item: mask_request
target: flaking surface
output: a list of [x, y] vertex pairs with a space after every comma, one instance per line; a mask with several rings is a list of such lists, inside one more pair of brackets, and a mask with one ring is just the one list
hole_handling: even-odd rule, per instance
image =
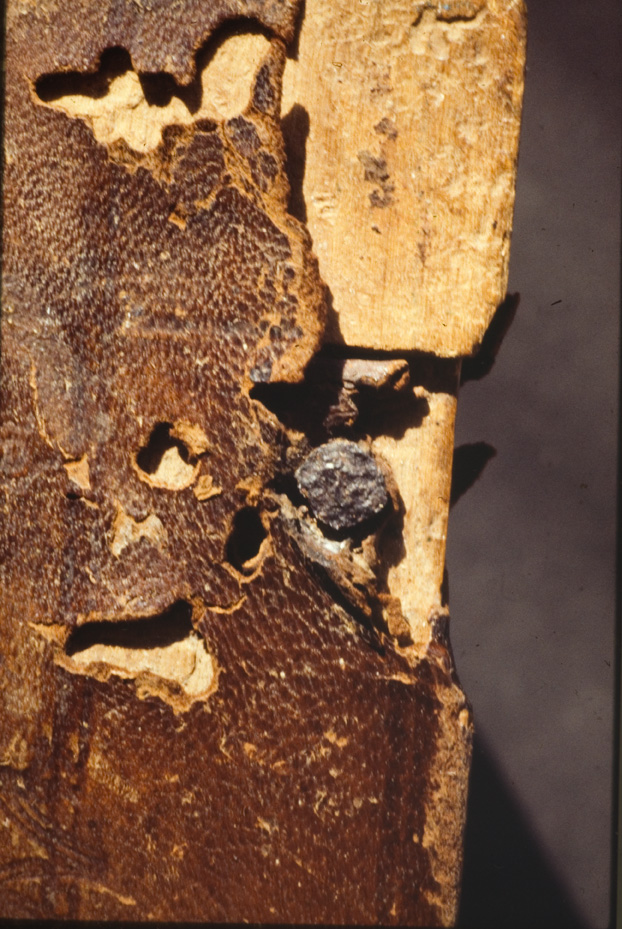
[[[294, 5], [270, 3], [94, 4], [14, 3], [8, 12], [0, 409], [0, 550], [2, 673], [0, 689], [0, 915], [7, 917], [438, 925], [455, 909], [458, 864], [443, 887], [435, 880], [426, 835], [426, 803], [440, 776], [435, 764], [449, 712], [457, 745], [468, 746], [470, 726], [458, 715], [464, 703], [447, 662], [404, 648], [333, 596], [322, 573], [293, 539], [272, 484], [286, 457], [288, 433], [250, 392], [253, 384], [300, 380], [323, 332], [324, 293], [305, 228], [289, 215], [278, 117], [284, 45], [292, 30]], [[138, 72], [165, 70], [181, 82], [192, 77], [195, 51], [222, 22], [252, 15], [270, 34], [270, 47], [248, 90], [248, 105], [235, 118], [165, 127], [159, 147], [147, 153], [97, 141], [86, 120], [71, 117], [38, 96], [39, 78], [67, 71], [94, 71], [106, 49], [120, 44]], [[181, 603], [212, 662], [208, 689], [197, 694], [157, 662], [144, 666], [155, 640], [115, 639], [114, 624], [135, 623], [138, 637], [163, 615], [177, 615]], [[100, 642], [97, 661], [72, 661], [72, 654], [105, 624], [115, 657]], [[123, 648], [141, 648], [139, 671], [123, 668]], [[446, 829], [460, 832], [462, 809], [455, 809]]]

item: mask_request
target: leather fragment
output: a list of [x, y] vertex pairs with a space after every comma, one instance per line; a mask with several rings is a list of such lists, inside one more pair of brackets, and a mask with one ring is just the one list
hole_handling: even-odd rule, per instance
[[[275, 488], [292, 436], [252, 393], [253, 383], [299, 383], [322, 340], [326, 299], [307, 231], [288, 214], [284, 154], [278, 119], [281, 76], [297, 10], [292, 2], [68, 2], [12, 0], [8, 7], [0, 407], [0, 635], [2, 659], [0, 694], [0, 912], [3, 917], [442, 925], [456, 904], [457, 871], [441, 887], [435, 873], [433, 818], [441, 745], [452, 745], [452, 762], [466, 771], [471, 724], [446, 651], [416, 655], [332, 593], [323, 568], [292, 529], [291, 512]], [[72, 72], [95, 74], [109, 48], [122, 47], [139, 75], [165, 72], [181, 85], [193, 79], [197, 51], [232, 20], [238, 30], [262, 28], [269, 48], [248, 89], [248, 104], [232, 118], [166, 126], [156, 149], [141, 153], [122, 140], [102, 144], [86, 120], [67, 115], [37, 93], [43, 79]], [[374, 583], [364, 580], [350, 568], [349, 587]]]

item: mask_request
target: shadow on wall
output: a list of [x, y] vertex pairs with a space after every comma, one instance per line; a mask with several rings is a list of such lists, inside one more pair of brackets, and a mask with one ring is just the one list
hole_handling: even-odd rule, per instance
[[476, 736], [474, 742], [464, 855], [464, 866], [461, 901], [457, 925], [459, 929], [590, 929], [578, 912], [565, 888], [553, 872], [537, 840], [482, 740]]

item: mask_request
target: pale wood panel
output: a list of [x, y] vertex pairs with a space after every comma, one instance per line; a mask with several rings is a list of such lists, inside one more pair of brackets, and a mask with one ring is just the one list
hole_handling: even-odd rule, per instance
[[437, 617], [448, 609], [442, 598], [442, 592], [451, 486], [455, 418], [460, 367], [460, 362], [440, 365], [429, 362], [427, 367], [436, 374], [435, 383], [428, 389], [418, 386], [414, 388], [416, 395], [426, 401], [428, 411], [419, 425], [408, 427], [399, 438], [387, 435], [379, 435], [373, 442], [374, 451], [390, 464], [405, 507], [403, 533], [404, 556], [398, 564], [389, 568], [388, 585], [391, 595], [400, 599], [402, 612], [416, 646], [425, 647], [435, 633], [433, 626]]
[[[300, 37], [298, 60], [287, 62], [282, 114], [296, 104], [307, 109], [309, 120], [303, 188], [308, 223], [322, 274], [332, 293], [342, 338], [349, 345], [395, 350], [423, 350], [446, 356], [469, 354], [479, 342], [497, 306], [505, 294], [523, 82], [525, 17], [522, 0], [454, 0], [440, 4], [402, 0], [308, 0]], [[329, 336], [339, 341], [336, 329]]]

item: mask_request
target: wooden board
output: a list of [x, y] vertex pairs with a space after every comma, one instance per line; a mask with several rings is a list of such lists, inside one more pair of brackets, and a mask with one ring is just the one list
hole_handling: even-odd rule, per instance
[[523, 0], [451, 0], [444, 2], [389, 0], [307, 0], [296, 59], [287, 63], [282, 110], [294, 131], [307, 137], [291, 143], [299, 161], [306, 218], [323, 277], [330, 290], [335, 316], [330, 338], [354, 346], [400, 351], [417, 350], [444, 356], [468, 355], [476, 349], [506, 289], [523, 82], [525, 27]]
[[397, 434], [381, 434], [373, 440], [374, 451], [389, 462], [404, 504], [403, 557], [388, 569], [387, 583], [391, 595], [399, 599], [402, 614], [408, 625], [414, 641], [423, 649], [435, 638], [440, 616], [448, 620], [448, 605], [444, 590], [445, 554], [448, 528], [454, 442], [454, 430], [460, 372], [460, 363], [426, 359], [411, 365], [413, 380], [413, 396], [420, 400], [422, 414], [413, 421], [403, 416], [403, 429]]

